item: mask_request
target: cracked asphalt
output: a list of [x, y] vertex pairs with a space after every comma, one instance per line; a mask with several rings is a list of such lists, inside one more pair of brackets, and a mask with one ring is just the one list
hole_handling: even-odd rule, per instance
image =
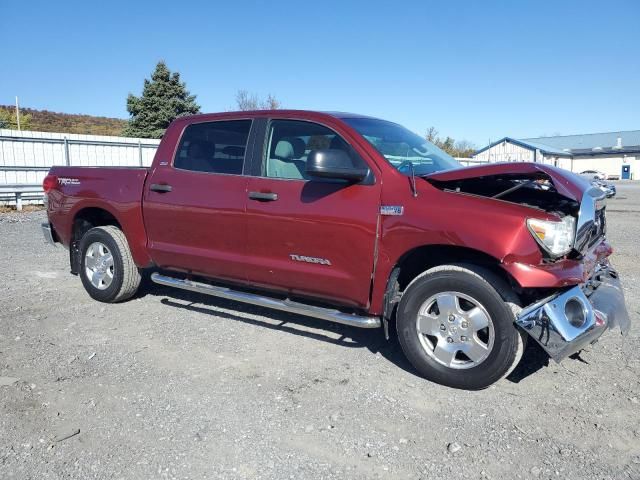
[[639, 358], [640, 266], [638, 248], [640, 233], [640, 182], [618, 183], [618, 197], [608, 202], [608, 232], [615, 251], [613, 261], [622, 276], [633, 328], [626, 339], [612, 331], [579, 357], [554, 365], [531, 343], [519, 368], [508, 378], [481, 392], [465, 392], [442, 387], [418, 378], [403, 357], [397, 342], [386, 342], [381, 334], [156, 286], [146, 278], [137, 297], [123, 304], [107, 305], [91, 301], [77, 278], [68, 273], [67, 250], [45, 246], [39, 228], [44, 212], [0, 213], [0, 479], [351, 479], [379, 478], [408, 479], [495, 478], [640, 479], [640, 362]]

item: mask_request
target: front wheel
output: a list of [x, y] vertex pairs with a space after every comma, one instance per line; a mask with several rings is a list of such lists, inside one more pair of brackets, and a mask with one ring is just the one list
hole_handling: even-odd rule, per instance
[[445, 265], [426, 271], [411, 282], [403, 294], [397, 313], [397, 329], [400, 343], [406, 356], [421, 375], [430, 380], [450, 387], [473, 390], [486, 388], [507, 374], [517, 365], [524, 349], [524, 336], [515, 326], [513, 310], [499, 292], [508, 298], [509, 288], [506, 283], [486, 269], [470, 265]]
[[126, 238], [121, 230], [114, 226], [102, 226], [91, 229], [85, 233], [80, 242], [81, 268], [79, 273], [85, 289], [93, 299], [103, 302], [113, 303], [125, 300], [133, 296], [139, 287], [141, 276], [133, 260]]

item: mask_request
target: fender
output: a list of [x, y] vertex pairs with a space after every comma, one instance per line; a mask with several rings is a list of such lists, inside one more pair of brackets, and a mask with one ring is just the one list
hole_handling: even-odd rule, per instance
[[137, 266], [141, 268], [145, 268], [152, 265], [152, 260], [148, 254], [146, 246], [147, 242], [146, 233], [139, 201], [126, 203], [122, 202], [110, 203], [97, 199], [90, 200], [81, 200], [74, 205], [70, 212], [69, 217], [73, 220], [69, 226], [69, 238], [71, 238], [71, 230], [76, 219], [79, 213], [89, 208], [94, 208], [101, 209], [107, 212], [116, 219], [126, 237], [130, 247], [132, 256]]
[[[536, 266], [542, 263], [542, 253], [526, 226], [526, 218], [530, 216], [549, 220], [558, 219], [554, 215], [522, 205], [476, 196], [440, 190], [424, 181], [417, 184], [418, 195], [409, 199], [403, 194], [406, 184], [389, 189], [385, 188], [383, 194], [383, 205], [400, 205], [404, 207], [402, 215], [382, 216], [382, 221], [378, 260], [374, 278], [370, 313], [382, 315], [384, 308], [384, 296], [392, 270], [408, 252], [423, 246], [440, 246], [461, 247], [478, 252], [492, 258], [524, 287], [526, 283], [527, 273], [517, 269], [504, 267], [515, 263]], [[575, 272], [558, 271], [574, 278]]]

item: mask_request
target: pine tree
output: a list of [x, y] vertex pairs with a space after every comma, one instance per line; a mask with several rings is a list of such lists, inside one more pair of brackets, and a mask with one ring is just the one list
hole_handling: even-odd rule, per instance
[[[16, 114], [12, 107], [10, 108], [0, 108], [0, 128], [5, 129], [9, 129], [18, 130], [18, 124]], [[32, 121], [31, 115], [21, 112], [20, 119], [20, 130], [31, 130], [32, 126]]]
[[131, 116], [129, 122], [124, 131], [124, 135], [132, 137], [155, 138], [160, 138], [172, 120], [181, 116], [199, 113], [200, 107], [195, 103], [196, 96], [189, 93], [186, 88], [186, 84], [180, 80], [180, 74], [169, 70], [163, 60], [157, 64], [150, 81], [145, 78], [143, 92], [139, 98], [130, 93], [127, 99], [127, 110]]

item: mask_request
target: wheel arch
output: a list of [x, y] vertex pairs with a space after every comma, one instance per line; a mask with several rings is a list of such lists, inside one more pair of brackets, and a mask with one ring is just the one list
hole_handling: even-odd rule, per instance
[[504, 281], [517, 294], [521, 289], [517, 281], [505, 270], [501, 266], [500, 260], [484, 252], [469, 247], [437, 244], [431, 244], [415, 247], [401, 255], [391, 269], [386, 281], [386, 286], [383, 298], [383, 315], [385, 322], [393, 321], [395, 308], [402, 293], [411, 282], [415, 278], [427, 270], [441, 265], [454, 264], [470, 264], [484, 268]]
[[454, 263], [467, 263], [483, 267], [498, 275], [516, 288], [518, 283], [501, 267], [500, 260], [484, 252], [469, 247], [449, 245], [423, 245], [412, 249], [403, 254], [397, 261], [394, 268], [400, 268], [398, 279], [401, 291], [417, 276], [426, 270], [437, 266]]
[[73, 216], [71, 227], [71, 235], [69, 249], [71, 274], [78, 274], [80, 264], [79, 249], [79, 244], [82, 237], [89, 229], [96, 227], [110, 225], [115, 226], [122, 230], [122, 226], [116, 215], [104, 207], [98, 206], [84, 206], [76, 211]]
[[73, 231], [82, 223], [91, 223], [94, 227], [97, 226], [114, 225], [121, 229], [122, 229], [121, 223], [117, 218], [115, 214], [103, 207], [93, 206], [87, 206], [78, 210], [73, 217]]

